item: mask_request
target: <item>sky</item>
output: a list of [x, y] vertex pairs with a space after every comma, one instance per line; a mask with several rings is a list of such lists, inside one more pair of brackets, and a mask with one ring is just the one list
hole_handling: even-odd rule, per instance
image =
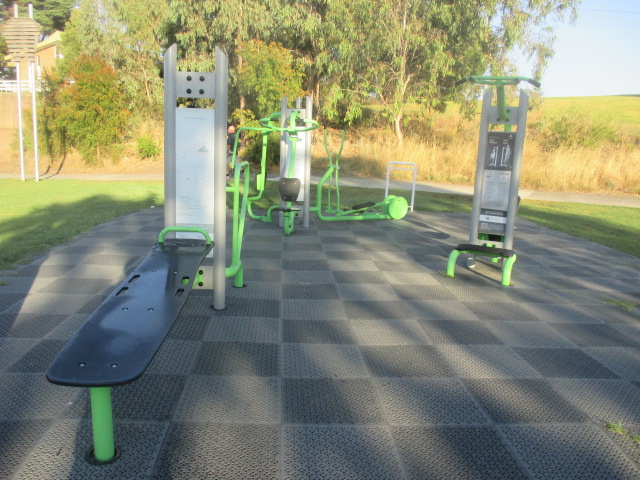
[[[640, 0], [583, 0], [579, 7], [579, 15], [577, 21], [572, 25], [567, 22], [557, 25], [556, 30], [555, 54], [542, 76], [542, 94], [546, 97], [588, 96], [640, 94]], [[531, 73], [524, 65], [519, 75], [530, 77]]]

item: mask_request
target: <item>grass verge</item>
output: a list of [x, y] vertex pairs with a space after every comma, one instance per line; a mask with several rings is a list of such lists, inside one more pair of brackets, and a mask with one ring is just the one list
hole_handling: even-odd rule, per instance
[[[21, 182], [17, 180], [0, 180], [0, 270], [8, 269], [15, 263], [25, 261], [33, 255], [69, 241], [73, 237], [114, 218], [150, 206], [161, 206], [163, 201], [163, 182], [110, 182], [71, 180], [50, 180], [38, 182]], [[529, 201], [524, 200], [521, 205], [519, 216], [548, 227], [613, 248], [640, 258], [640, 216], [637, 209], [594, 205]], [[415, 209], [419, 211], [470, 213], [472, 204], [472, 196], [416, 192]], [[378, 189], [341, 187], [341, 198], [344, 206], [382, 199], [383, 192]], [[256, 208], [265, 208], [279, 201], [276, 182], [267, 182], [267, 188], [261, 202], [256, 204]], [[391, 191], [392, 194], [403, 194], [398, 191]]]
[[163, 200], [163, 182], [110, 182], [67, 180], [48, 180], [37, 182], [22, 182], [18, 180], [0, 180], [0, 270], [11, 268], [14, 263], [24, 261], [33, 255], [69, 241], [73, 237], [107, 221], [142, 208], [161, 205]]

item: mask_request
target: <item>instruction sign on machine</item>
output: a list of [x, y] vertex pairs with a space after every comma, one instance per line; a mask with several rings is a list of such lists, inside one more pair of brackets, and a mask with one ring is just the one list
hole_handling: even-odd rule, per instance
[[478, 227], [478, 233], [501, 235], [505, 235], [506, 231], [507, 215], [513, 166], [513, 159], [516, 134], [512, 132], [501, 132], [493, 131], [488, 133], [487, 144], [484, 160], [483, 185]]

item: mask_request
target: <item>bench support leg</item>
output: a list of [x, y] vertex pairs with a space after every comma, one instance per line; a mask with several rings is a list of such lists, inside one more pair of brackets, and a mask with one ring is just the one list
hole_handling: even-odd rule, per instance
[[512, 267], [516, 260], [516, 255], [506, 258], [503, 263], [502, 270], [502, 280], [501, 284], [504, 286], [509, 286], [511, 281], [511, 277]]
[[448, 261], [446, 275], [449, 277], [454, 277], [455, 275], [455, 270], [457, 259], [459, 256], [461, 252], [457, 250], [454, 249], [450, 254]]
[[114, 442], [112, 406], [110, 387], [91, 387], [90, 392], [92, 419], [94, 450], [93, 455], [98, 463], [105, 463], [114, 459], [116, 452]]

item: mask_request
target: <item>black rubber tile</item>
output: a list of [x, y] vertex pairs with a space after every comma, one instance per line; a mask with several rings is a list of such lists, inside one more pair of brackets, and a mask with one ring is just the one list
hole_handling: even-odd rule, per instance
[[622, 480], [637, 478], [640, 474], [640, 468], [625, 456], [605, 434], [596, 426], [592, 424], [583, 425], [543, 425], [505, 426], [500, 429], [530, 472], [533, 479], [562, 479], [591, 480], [595, 479]]
[[363, 283], [368, 284], [384, 284], [388, 283], [384, 272], [376, 271], [332, 271], [333, 275], [337, 283], [355, 283], [359, 284]]
[[179, 340], [201, 340], [203, 337], [211, 317], [207, 316], [187, 315], [183, 313], [179, 315], [169, 333], [167, 338]]
[[26, 295], [19, 293], [0, 293], [0, 312], [7, 309], [18, 302], [24, 299]]
[[280, 375], [280, 346], [276, 344], [241, 342], [204, 342], [192, 373], [206, 375], [241, 375], [274, 376]]
[[584, 422], [588, 420], [587, 416], [575, 407], [554, 390], [549, 382], [542, 379], [465, 379], [464, 382], [468, 389], [490, 417], [497, 423], [507, 424], [516, 423]]
[[454, 424], [489, 424], [489, 419], [482, 411], [459, 379], [403, 378], [384, 378], [375, 381], [385, 412], [390, 424], [399, 425]]
[[404, 300], [456, 300], [456, 296], [447, 288], [443, 286], [421, 285], [393, 285], [394, 290], [395, 290], [400, 298]]
[[279, 319], [273, 318], [243, 317], [229, 317], [216, 315], [211, 318], [203, 339], [204, 341], [217, 342], [242, 342], [265, 343], [279, 343], [281, 338]]
[[513, 347], [513, 350], [523, 358], [539, 372], [545, 377], [582, 378], [620, 378], [616, 374], [594, 359], [579, 349], [567, 348], [545, 348], [523, 347]]
[[290, 260], [286, 258], [282, 262], [284, 270], [306, 270], [319, 271], [330, 270], [328, 260]]
[[395, 453], [392, 435], [388, 428], [381, 426], [303, 426], [294, 425], [283, 427], [283, 478], [290, 479], [356, 478], [361, 479], [399, 479], [404, 478], [399, 459]]
[[37, 291], [40, 293], [77, 294], [99, 294], [110, 288], [116, 287], [112, 281], [103, 279], [85, 278], [61, 278], [56, 280], [55, 280]]
[[358, 349], [355, 345], [315, 344], [308, 343], [300, 344], [293, 344], [289, 343], [282, 346], [282, 376], [293, 378], [365, 378], [369, 376], [368, 372]]
[[433, 479], [516, 480], [530, 478], [511, 452], [509, 447], [503, 442], [494, 428], [481, 426], [409, 426], [393, 428], [393, 434], [409, 479]]
[[439, 321], [435, 320], [431, 321], [424, 320], [420, 320], [420, 324], [428, 336], [434, 344], [456, 344], [481, 345], [502, 344], [502, 341], [497, 337], [480, 321], [453, 320]]
[[575, 305], [543, 304], [526, 304], [525, 308], [537, 318], [547, 323], [604, 323], [600, 319], [590, 314], [579, 306]]
[[232, 376], [210, 376], [194, 375], [189, 378], [173, 416], [174, 421], [189, 421], [207, 423], [248, 423], [279, 424], [281, 415], [281, 408], [280, 379], [276, 377]]
[[556, 330], [579, 346], [594, 347], [603, 346], [636, 347], [640, 346], [640, 344], [618, 330], [614, 326], [606, 324], [549, 324]]
[[63, 409], [67, 407], [72, 397], [77, 393], [77, 389], [62, 387], [48, 382], [43, 374], [32, 375], [26, 374], [8, 374], [0, 373], [0, 419], [4, 420], [27, 419], [45, 419], [57, 418]]
[[345, 301], [344, 306], [346, 314], [349, 319], [375, 319], [379, 318], [388, 319], [400, 319], [415, 318], [416, 314], [411, 305], [404, 301], [399, 300], [391, 301], [372, 301], [361, 300], [357, 301]]
[[465, 302], [466, 307], [473, 312], [480, 318], [484, 320], [528, 321], [535, 321], [539, 319], [524, 307], [515, 303], [503, 302], [485, 302], [481, 301], [471, 302]]
[[245, 283], [254, 281], [267, 282], [279, 282], [282, 280], [282, 276], [283, 272], [279, 269], [263, 269], [247, 268], [244, 272], [244, 279]]
[[61, 265], [45, 265], [31, 264], [17, 270], [14, 275], [18, 277], [27, 277], [50, 278], [55, 278], [63, 276], [70, 270], [75, 267], [75, 264]]
[[342, 300], [308, 300], [286, 299], [282, 301], [282, 318], [294, 320], [346, 320], [347, 316], [345, 312], [344, 303]]
[[69, 316], [62, 314], [43, 314], [27, 313], [23, 314], [19, 313], [6, 313], [0, 315], [0, 337], [41, 338], [63, 322]]
[[167, 425], [160, 423], [114, 423], [114, 431], [116, 446], [122, 455], [116, 461], [105, 465], [92, 465], [83, 458], [91, 451], [92, 439], [91, 422], [74, 420], [56, 421], [21, 467], [15, 476], [15, 480], [46, 479], [136, 480], [149, 478], [157, 456], [158, 446], [162, 443]]
[[566, 380], [559, 379], [550, 381], [553, 387], [572, 403], [586, 413], [593, 419], [603, 424], [612, 421], [635, 425], [640, 425], [640, 410], [638, 406], [640, 402], [640, 391], [627, 381], [621, 380]]
[[384, 423], [382, 411], [378, 404], [374, 387], [370, 381], [365, 379], [330, 379], [326, 378], [312, 379], [292, 379], [283, 379], [282, 387], [283, 405], [283, 419], [284, 423], [305, 424], [380, 424]]
[[[187, 377], [176, 375], [161, 375], [150, 373], [146, 373], [133, 383], [112, 388], [112, 395], [113, 415], [115, 420], [140, 420], [167, 421], [171, 419], [185, 384]], [[81, 390], [81, 396], [62, 415], [66, 418], [91, 418], [89, 390], [85, 388]]]
[[341, 321], [321, 320], [283, 320], [282, 329], [282, 341], [288, 343], [315, 343], [348, 344], [355, 342], [353, 333], [349, 323]]
[[58, 354], [66, 342], [63, 340], [42, 340], [33, 348], [13, 364], [8, 370], [12, 372], [22, 372], [27, 373], [46, 372], [51, 364]]
[[629, 380], [640, 380], [640, 349], [632, 347], [617, 347], [591, 347], [583, 349], [588, 354], [620, 376]]
[[585, 306], [581, 307], [583, 310], [607, 323], [615, 323], [638, 324], [640, 321], [640, 308], [637, 306], [633, 308], [629, 309], [616, 305], [591, 305], [587, 307]]
[[305, 285], [283, 284], [283, 298], [290, 299], [328, 300], [341, 298], [335, 284], [317, 284]]
[[436, 348], [428, 345], [392, 345], [390, 346], [362, 346], [361, 350], [366, 363], [374, 376], [383, 377], [414, 377], [418, 376], [431, 377], [450, 377], [455, 375]]
[[[220, 312], [226, 316], [245, 317], [278, 318], [280, 311], [280, 301], [273, 299], [248, 299], [236, 297], [227, 297], [225, 304], [225, 309]], [[204, 316], [216, 314], [212, 307], [213, 297], [209, 299], [202, 299], [198, 302], [190, 302], [188, 299], [182, 313]]]
[[0, 478], [7, 479], [12, 478], [12, 475], [26, 457], [29, 451], [34, 447], [41, 437], [50, 426], [51, 422], [40, 420], [23, 420], [21, 421], [0, 421]]

